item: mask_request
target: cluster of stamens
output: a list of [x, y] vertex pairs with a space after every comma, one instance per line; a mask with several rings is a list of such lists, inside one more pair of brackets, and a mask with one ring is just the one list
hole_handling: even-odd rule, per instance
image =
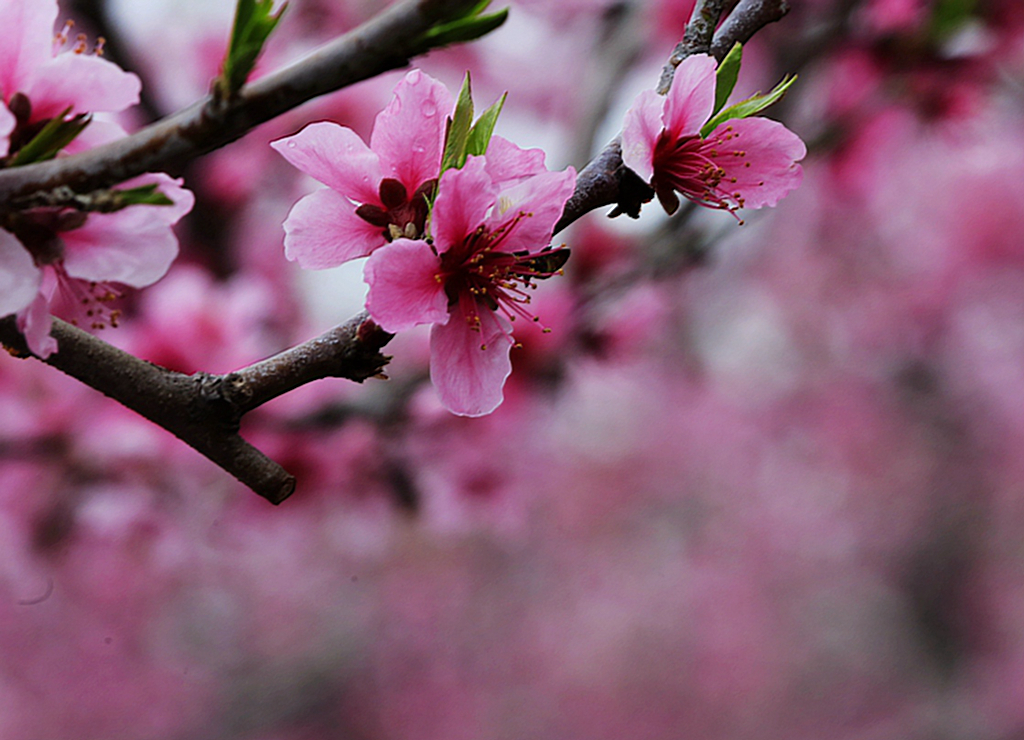
[[112, 308], [110, 304], [121, 297], [120, 293], [107, 283], [83, 280], [69, 276], [61, 262], [52, 266], [61, 300], [64, 304], [60, 313], [64, 313], [71, 324], [95, 330], [105, 329], [109, 326], [117, 328], [122, 311]]
[[[53, 51], [54, 56], [61, 52], [68, 44], [71, 32], [74, 27], [74, 21], [68, 19], [60, 32], [55, 35]], [[88, 39], [84, 32], [76, 35], [74, 42], [71, 46], [70, 51], [76, 54], [84, 54], [89, 53], [88, 43]], [[98, 37], [91, 53], [97, 56], [102, 56], [106, 40], [102, 37]]]
[[[740, 191], [729, 188], [737, 183], [737, 178], [728, 176], [727, 170], [721, 164], [723, 158], [730, 157], [745, 159], [747, 152], [729, 143], [740, 136], [731, 126], [726, 126], [724, 130], [712, 138], [704, 139], [696, 134], [675, 139], [665, 132], [656, 144], [654, 156], [654, 175], [652, 183], [659, 200], [669, 213], [673, 213], [678, 207], [677, 193], [700, 205], [729, 211], [739, 220], [736, 212], [745, 206], [745, 199]], [[750, 161], [744, 161], [744, 167], [750, 168]]]
[[[521, 220], [533, 214], [521, 211], [512, 218], [493, 230], [482, 224], [461, 242], [440, 255], [441, 267], [434, 277], [437, 282], [444, 285], [450, 308], [458, 308], [457, 312], [463, 316], [473, 331], [481, 331], [480, 311], [483, 306], [492, 311], [499, 311], [512, 323], [519, 317], [537, 323], [541, 321], [526, 308], [531, 302], [531, 291], [536, 289], [536, 280], [545, 279], [562, 273], [561, 265], [565, 260], [549, 260], [550, 251], [534, 254], [503, 251], [501, 247]], [[550, 332], [549, 328], [543, 326], [543, 331]]]

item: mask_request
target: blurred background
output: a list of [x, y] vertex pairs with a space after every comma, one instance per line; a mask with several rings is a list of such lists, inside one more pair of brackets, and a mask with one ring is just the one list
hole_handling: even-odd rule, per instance
[[[40, 363], [0, 356], [0, 739], [248, 740], [731, 739], [997, 740], [1024, 737], [1024, 5], [1018, 0], [791, 0], [792, 12], [747, 45], [737, 95], [770, 89], [786, 72], [800, 75], [788, 96], [770, 111], [809, 143], [803, 185], [774, 209], [748, 213], [742, 227], [725, 213], [684, 208], [670, 219], [653, 203], [637, 222], [593, 212], [558, 237], [573, 250], [565, 278], [544, 282], [534, 305], [551, 334], [521, 332], [503, 407], [485, 419], [456, 418], [441, 409], [426, 378], [426, 333], [412, 332], [390, 343], [389, 381], [318, 381], [247, 416], [243, 434], [298, 477], [298, 492], [276, 509], [161, 429]], [[266, 145], [314, 120], [334, 119], [367, 137], [401, 70], [307, 104], [184, 170], [197, 207], [179, 226], [182, 256], [161, 283], [123, 299], [127, 320], [103, 338], [173, 370], [229, 372], [348, 320], [362, 306], [361, 264], [312, 273], [284, 260], [281, 224], [295, 200], [316, 187]], [[616, 133], [635, 94], [654, 84], [692, 9], [692, 0], [511, 0], [508, 23], [483, 41], [416, 60], [454, 89], [469, 68], [480, 108], [509, 91], [497, 132], [524, 147], [544, 147], [549, 168], [580, 167]], [[136, 128], [199, 98], [217, 73], [233, 17], [233, 0], [79, 0], [61, 5], [80, 31], [107, 38], [106, 56], [143, 78], [143, 102], [121, 122]], [[257, 72], [279, 68], [380, 11], [370, 0], [292, 0]]]

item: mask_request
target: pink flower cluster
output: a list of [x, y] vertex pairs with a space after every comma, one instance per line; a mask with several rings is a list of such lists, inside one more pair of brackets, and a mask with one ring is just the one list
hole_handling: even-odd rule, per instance
[[546, 256], [555, 224], [575, 186], [575, 171], [548, 172], [541, 150], [524, 150], [499, 137], [492, 137], [485, 156], [469, 157], [464, 167], [440, 173], [447, 120], [455, 103], [443, 84], [414, 69], [397, 85], [392, 101], [377, 117], [368, 147], [352, 130], [329, 122], [312, 123], [296, 135], [272, 143], [290, 163], [328, 186], [298, 201], [285, 223], [287, 256], [306, 268], [326, 268], [369, 255], [364, 274], [369, 287], [367, 310], [384, 330], [396, 332], [425, 324], [432, 324], [430, 374], [444, 406], [455, 413], [474, 417], [492, 412], [502, 401], [502, 387], [511, 370], [512, 323], [518, 317], [534, 319], [527, 306], [535, 280], [549, 277], [558, 270]]
[[[0, 222], [0, 317], [14, 313], [32, 352], [44, 358], [58, 349], [50, 334], [50, 310], [60, 308], [68, 319], [89, 329], [117, 323], [118, 312], [109, 305], [120, 293], [118, 285], [140, 288], [151, 284], [164, 275], [179, 250], [171, 228], [193, 205], [193, 195], [164, 174], [148, 174], [123, 184], [127, 188], [156, 184], [173, 205], [136, 205], [110, 213], [94, 213], [54, 207], [37, 208], [7, 214]], [[0, 152], [6, 165], [52, 118], [94, 112], [118, 112], [139, 101], [140, 82], [136, 76], [99, 57], [100, 45], [89, 55], [81, 35], [67, 51], [69, 23], [55, 38], [52, 31], [58, 10], [56, 0], [10, 0], [0, 3], [0, 28], [4, 29], [5, 42], [0, 48]], [[92, 122], [67, 152], [123, 135], [123, 130], [111, 123]]]

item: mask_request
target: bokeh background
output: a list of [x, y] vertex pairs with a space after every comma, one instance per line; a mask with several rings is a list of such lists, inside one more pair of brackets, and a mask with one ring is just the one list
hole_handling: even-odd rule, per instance
[[[544, 282], [535, 309], [553, 333], [522, 333], [503, 407], [485, 419], [456, 418], [441, 409], [426, 379], [426, 334], [413, 332], [391, 342], [390, 381], [318, 381], [247, 416], [244, 435], [299, 476], [298, 493], [275, 509], [162, 430], [40, 363], [0, 356], [0, 728], [2, 740], [481, 740], [722, 739], [1007, 740], [1024, 736], [1024, 5], [1018, 0], [792, 0], [792, 13], [748, 44], [738, 94], [769, 89], [785, 72], [801, 75], [788, 97], [769, 112], [808, 141], [804, 184], [774, 209], [747, 214], [743, 227], [724, 213], [687, 210], [670, 219], [651, 205], [637, 222], [592, 213], [559, 237], [573, 250], [565, 278]], [[160, 284], [125, 298], [126, 322], [103, 338], [175, 370], [228, 372], [349, 319], [363, 304], [360, 264], [311, 274], [284, 260], [281, 224], [295, 199], [315, 188], [266, 145], [314, 120], [333, 119], [366, 135], [402, 71], [312, 102], [190, 166], [184, 174], [198, 204], [179, 229], [183, 255]], [[480, 104], [510, 92], [497, 132], [524, 146], [544, 147], [550, 167], [581, 166], [615, 134], [634, 95], [654, 84], [689, 15], [693, 0], [512, 0], [509, 23], [484, 40], [416, 61], [454, 89], [469, 68]], [[61, 6], [85, 33], [107, 37], [107, 56], [143, 77], [145, 99], [122, 123], [136, 128], [203, 95], [217, 71], [234, 11], [231, 0], [78, 0]], [[275, 69], [371, 16], [384, 4], [367, 0], [293, 0], [258, 69]]]

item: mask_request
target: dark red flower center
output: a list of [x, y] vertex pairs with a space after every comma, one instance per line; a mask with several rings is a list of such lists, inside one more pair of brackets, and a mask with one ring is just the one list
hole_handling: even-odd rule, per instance
[[363, 204], [356, 209], [356, 214], [365, 221], [382, 229], [383, 236], [389, 243], [397, 238], [418, 239], [424, 234], [429, 207], [429, 200], [436, 190], [437, 180], [433, 179], [421, 184], [410, 197], [406, 188], [400, 181], [392, 178], [385, 178], [380, 182], [379, 193], [381, 205]]

